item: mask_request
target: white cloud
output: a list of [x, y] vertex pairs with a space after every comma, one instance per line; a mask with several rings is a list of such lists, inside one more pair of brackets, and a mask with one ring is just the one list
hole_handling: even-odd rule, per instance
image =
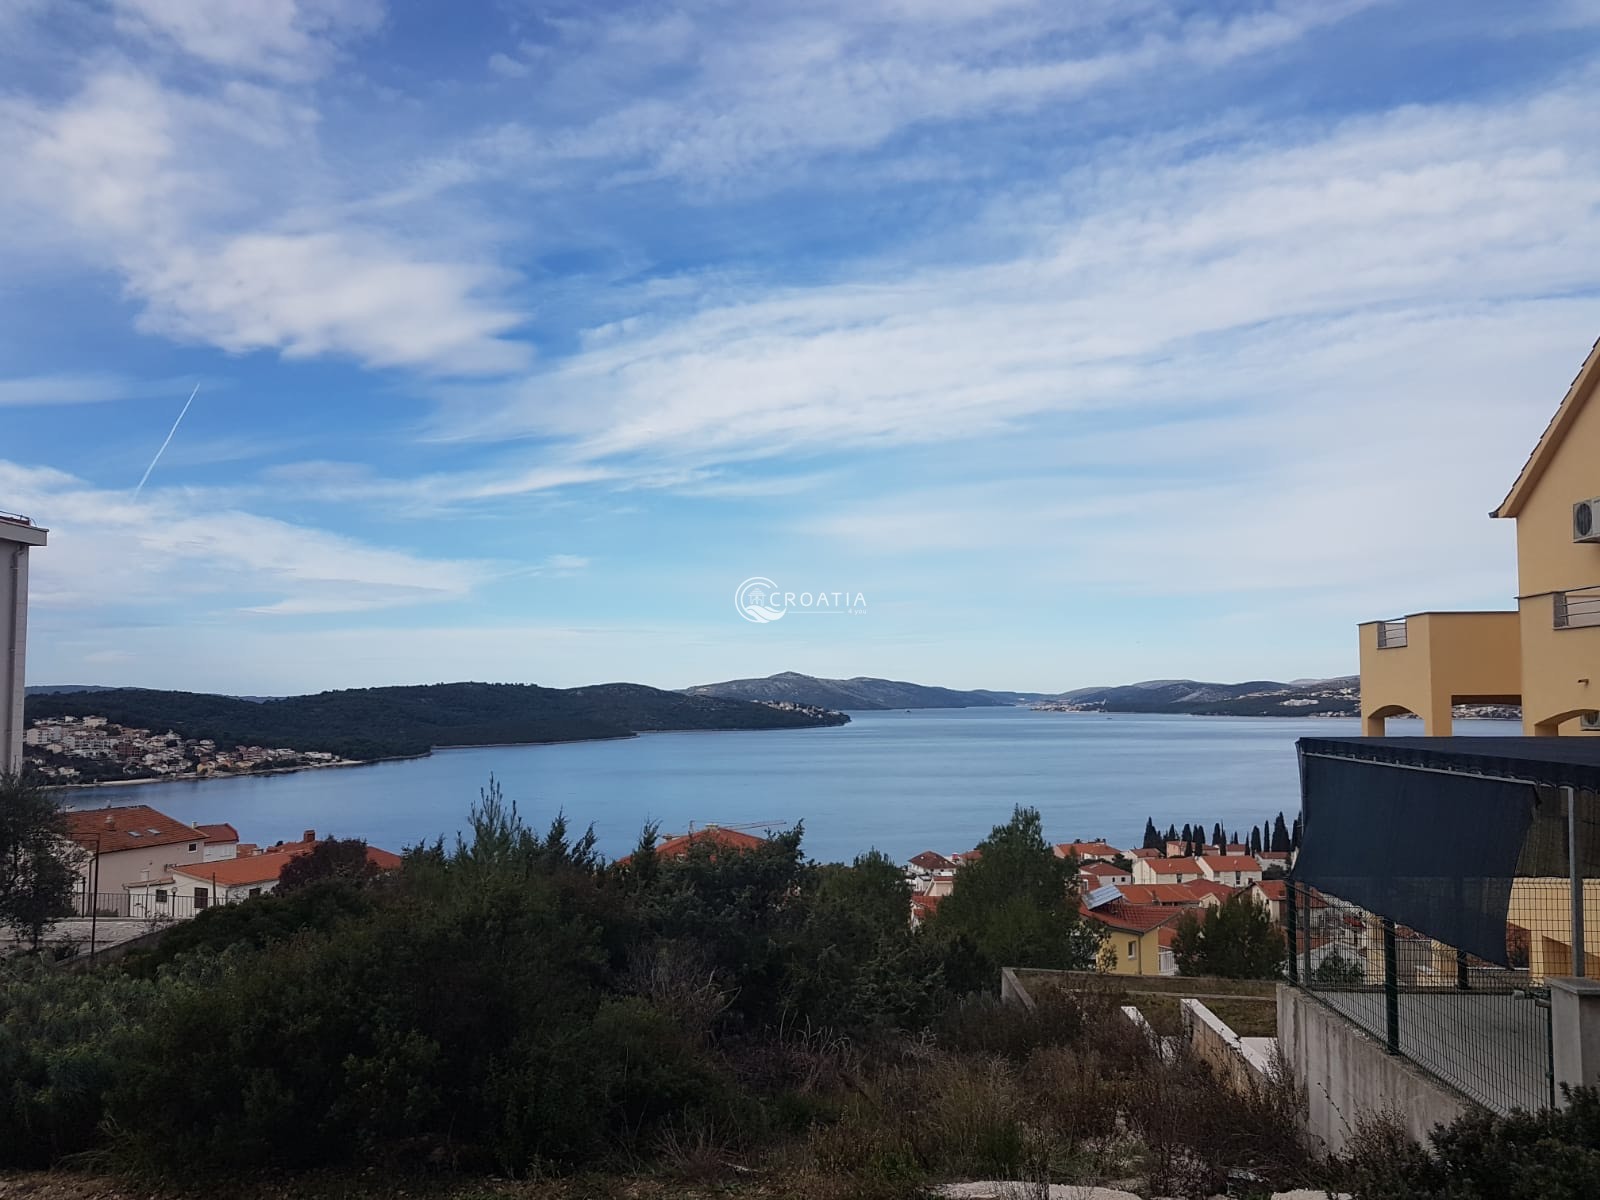
[[0, 407], [48, 406], [88, 404], [176, 393], [181, 386], [181, 382], [170, 380], [153, 381], [131, 380], [115, 373], [53, 373], [0, 379]]
[[432, 558], [364, 543], [356, 539], [254, 513], [214, 506], [207, 497], [174, 490], [147, 490], [136, 503], [129, 493], [98, 489], [66, 473], [46, 468], [30, 468], [0, 460], [0, 495], [50, 529], [50, 546], [35, 557], [31, 588], [38, 608], [59, 614], [76, 609], [99, 613], [129, 608], [157, 614], [164, 623], [217, 610], [280, 614], [343, 613], [464, 599], [503, 569], [481, 561]]
[[382, 21], [382, 7], [378, 0], [112, 0], [117, 23], [124, 31], [175, 47], [213, 66], [292, 81], [308, 79], [326, 71], [335, 59], [335, 36], [367, 34]]
[[1150, 160], [1138, 147], [1061, 181], [1057, 195], [1026, 208], [1032, 227], [1011, 229], [1028, 249], [1005, 262], [947, 268], [880, 262], [858, 269], [860, 280], [802, 288], [709, 290], [698, 307], [633, 318], [591, 332], [584, 351], [520, 384], [480, 393], [476, 410], [454, 401], [437, 429], [441, 437], [557, 437], [577, 462], [709, 465], [790, 453], [971, 438], [1048, 417], [1158, 407], [1195, 411], [1238, 400], [1269, 404], [1306, 347], [1328, 337], [1354, 336], [1341, 323], [1355, 313], [1388, 313], [1372, 324], [1427, 323], [1486, 304], [1507, 305], [1593, 285], [1600, 233], [1588, 214], [1600, 199], [1600, 157], [1588, 136], [1588, 83], [1507, 106], [1408, 109], [1270, 143], [1252, 140], [1174, 162]]
[[142, 306], [141, 328], [180, 340], [213, 345], [232, 352], [276, 351], [290, 357], [338, 355], [376, 367], [404, 367], [435, 374], [497, 373], [527, 366], [529, 347], [506, 336], [526, 319], [498, 298], [515, 278], [511, 272], [461, 254], [443, 234], [435, 247], [414, 229], [406, 235], [295, 207], [300, 188], [319, 160], [314, 116], [281, 94], [235, 83], [209, 95], [179, 94], [139, 70], [118, 65], [98, 71], [65, 103], [0, 101], [0, 148], [13, 166], [14, 196], [27, 225], [45, 227], [78, 257], [112, 267]]

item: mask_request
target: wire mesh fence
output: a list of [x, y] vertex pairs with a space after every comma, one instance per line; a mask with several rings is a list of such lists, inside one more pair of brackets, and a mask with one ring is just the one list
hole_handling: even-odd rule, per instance
[[1431, 1075], [1492, 1110], [1535, 1109], [1558, 1102], [1553, 1071], [1548, 979], [1556, 977], [1600, 976], [1600, 799], [1588, 792], [1541, 788], [1510, 880], [1443, 879], [1420, 874], [1390, 880], [1397, 897], [1453, 890], [1479, 904], [1485, 894], [1506, 895], [1503, 951], [1492, 959], [1465, 951], [1432, 934], [1298, 881], [1291, 884], [1285, 917], [1294, 951], [1289, 979]]

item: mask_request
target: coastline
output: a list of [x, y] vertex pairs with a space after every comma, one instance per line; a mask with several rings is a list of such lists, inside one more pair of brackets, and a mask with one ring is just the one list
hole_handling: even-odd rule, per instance
[[[382, 763], [408, 761], [428, 758], [436, 752], [498, 748], [518, 748], [629, 740], [657, 733], [709, 733], [786, 731], [781, 727], [769, 730], [734, 727], [721, 729], [649, 730], [594, 737], [512, 742], [437, 745], [422, 753], [394, 755], [365, 760], [346, 759], [328, 763], [310, 763], [252, 771], [199, 774], [193, 772], [160, 776], [118, 780], [105, 780], [86, 783], [59, 783], [46, 785], [49, 790], [63, 792], [87, 792], [95, 789], [129, 787], [178, 782], [206, 782], [338, 768], [366, 767]], [[819, 726], [798, 728], [827, 728], [838, 726]]]

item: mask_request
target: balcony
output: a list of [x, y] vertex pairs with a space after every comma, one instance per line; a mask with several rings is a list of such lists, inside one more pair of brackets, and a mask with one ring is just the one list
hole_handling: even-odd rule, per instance
[[1368, 622], [1359, 627], [1363, 732], [1369, 736], [1383, 736], [1386, 718], [1410, 713], [1422, 718], [1427, 735], [1444, 736], [1451, 734], [1451, 708], [1457, 704], [1521, 704], [1521, 671], [1519, 617], [1516, 611], [1494, 612], [1436, 612], [1413, 614], [1400, 619]]

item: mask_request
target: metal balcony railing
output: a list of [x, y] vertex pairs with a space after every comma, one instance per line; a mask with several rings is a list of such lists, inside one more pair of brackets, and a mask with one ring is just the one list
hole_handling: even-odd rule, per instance
[[1379, 622], [1377, 633], [1377, 644], [1379, 649], [1399, 648], [1407, 646], [1407, 623], [1404, 619]]
[[1600, 589], [1582, 589], [1574, 591], [1553, 593], [1553, 623], [1555, 628], [1560, 629], [1600, 626]]

